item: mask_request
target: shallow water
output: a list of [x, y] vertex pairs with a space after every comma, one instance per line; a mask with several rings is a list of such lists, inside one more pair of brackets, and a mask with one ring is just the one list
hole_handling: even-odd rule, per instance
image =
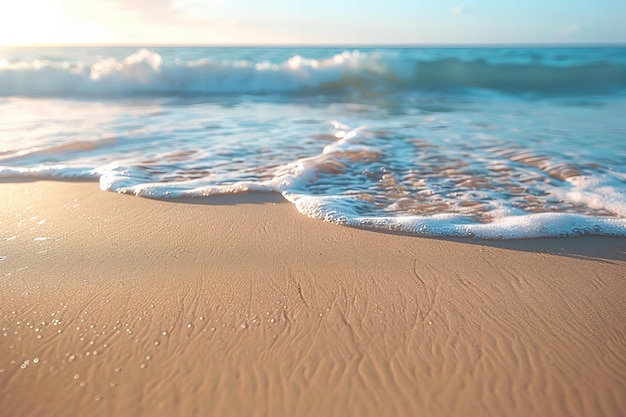
[[102, 189], [157, 198], [200, 197], [253, 190], [280, 193], [306, 215], [345, 224], [428, 235], [472, 236], [486, 238], [520, 238], [590, 234], [626, 236], [626, 48], [405, 49], [185, 48], [25, 48], [0, 50], [0, 178], [97, 179]]

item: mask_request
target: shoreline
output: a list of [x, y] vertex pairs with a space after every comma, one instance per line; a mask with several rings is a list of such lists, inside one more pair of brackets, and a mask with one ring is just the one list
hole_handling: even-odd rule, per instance
[[626, 306], [626, 238], [594, 237], [493, 241], [415, 237], [340, 226], [303, 216], [290, 204], [251, 195], [227, 197], [212, 204], [169, 202], [103, 192], [92, 182], [0, 182], [0, 230], [0, 318], [3, 335], [0, 339], [0, 408], [13, 416], [49, 415], [301, 415], [400, 415], [617, 416], [626, 414]]

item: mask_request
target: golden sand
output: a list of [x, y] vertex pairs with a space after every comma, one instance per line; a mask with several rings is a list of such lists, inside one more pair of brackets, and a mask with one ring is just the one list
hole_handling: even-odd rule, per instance
[[208, 200], [200, 204], [170, 203], [102, 192], [94, 183], [0, 183], [0, 416], [609, 416], [626, 416], [626, 238], [547, 239], [511, 242], [457, 241], [412, 237], [348, 228], [303, 217], [293, 206], [266, 195], [244, 195]]

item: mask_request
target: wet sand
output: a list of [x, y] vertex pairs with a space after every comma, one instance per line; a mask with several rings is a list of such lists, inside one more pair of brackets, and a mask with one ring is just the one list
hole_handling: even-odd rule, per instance
[[199, 204], [171, 203], [103, 192], [93, 183], [28, 182], [0, 184], [0, 414], [8, 416], [383, 416], [624, 416], [626, 407], [626, 239], [593, 237], [499, 242], [416, 238], [337, 226], [303, 217], [293, 206], [268, 195], [253, 194], [209, 200]]

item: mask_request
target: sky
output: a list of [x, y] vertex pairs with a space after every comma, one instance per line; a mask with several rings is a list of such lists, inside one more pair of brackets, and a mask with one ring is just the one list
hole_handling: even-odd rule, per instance
[[319, 0], [16, 0], [0, 2], [0, 45], [25, 45], [106, 44], [110, 45], [225, 44], [326, 44], [345, 45], [372, 44], [463, 44], [626, 43], [626, 0]]

